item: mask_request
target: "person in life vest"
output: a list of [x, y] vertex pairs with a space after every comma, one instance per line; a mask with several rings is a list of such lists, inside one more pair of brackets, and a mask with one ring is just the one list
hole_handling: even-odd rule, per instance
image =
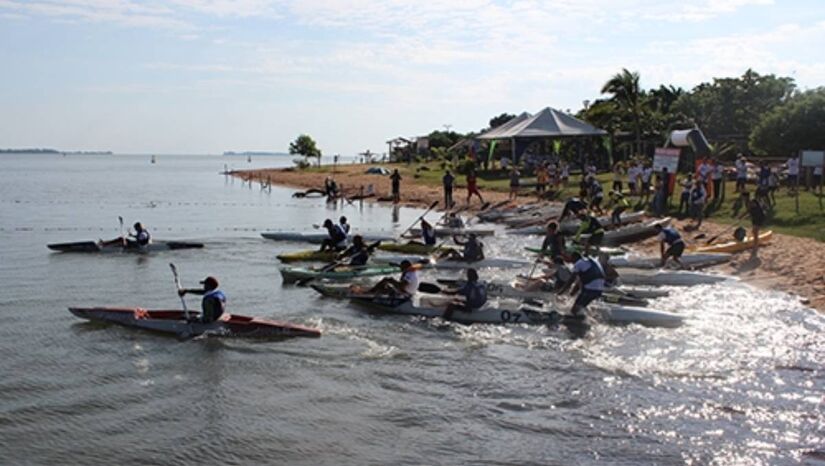
[[622, 193], [614, 190], [610, 194], [610, 203], [607, 205], [614, 208], [611, 212], [611, 225], [617, 226], [621, 224], [621, 214], [630, 208], [630, 205], [628, 201]]
[[430, 246], [435, 246], [437, 241], [437, 237], [435, 228], [430, 223], [423, 219], [421, 221], [421, 230], [422, 240], [423, 244]]
[[204, 287], [201, 289], [179, 289], [178, 294], [182, 297], [186, 294], [191, 294], [202, 295], [202, 313], [198, 321], [204, 323], [208, 323], [215, 322], [224, 314], [226, 305], [226, 295], [218, 289], [219, 285], [218, 281], [214, 276], [209, 276], [200, 282]]
[[327, 231], [329, 237], [323, 240], [320, 251], [333, 250], [342, 250], [346, 248], [347, 234], [340, 225], [334, 224], [330, 219], [326, 219], [323, 224], [323, 226]]
[[139, 249], [151, 243], [151, 236], [148, 230], [146, 230], [140, 222], [136, 222], [133, 226], [135, 233], [129, 232], [128, 231], [127, 236], [117, 238], [107, 241], [99, 241], [99, 245], [102, 246], [120, 245], [125, 248], [134, 249]]
[[559, 230], [558, 222], [549, 222], [546, 228], [546, 235], [541, 247], [542, 253], [549, 255], [551, 259], [554, 259], [565, 256], [565, 237]]
[[464, 223], [461, 217], [454, 212], [450, 212], [448, 216], [445, 221], [445, 225], [449, 228], [457, 229], [461, 229], [465, 227]]
[[585, 241], [585, 251], [588, 255], [592, 246], [598, 248], [601, 244], [604, 237], [604, 229], [598, 219], [586, 211], [580, 211], [578, 215], [580, 222], [579, 227], [575, 235], [575, 240], [578, 244], [581, 240], [581, 236], [586, 234], [590, 236]]
[[347, 219], [344, 215], [339, 218], [339, 227], [340, 225], [342, 231], [347, 235], [349, 235], [350, 231], [350, 223], [349, 225]]
[[602, 216], [603, 212], [601, 207], [604, 197], [604, 193], [601, 184], [594, 176], [589, 177], [588, 187], [587, 187], [589, 195], [590, 201], [590, 206], [592, 210]]
[[337, 256], [339, 260], [343, 260], [349, 257], [349, 266], [365, 266], [376, 245], [367, 246], [364, 241], [362, 235], [355, 235], [353, 238], [353, 244]]
[[438, 259], [454, 260], [457, 261], [474, 262], [479, 261], [484, 259], [484, 254], [483, 250], [484, 246], [475, 233], [470, 233], [467, 240], [465, 241], [460, 240], [457, 236], [453, 236], [454, 243], [464, 247], [461, 253], [453, 249], [448, 249], [441, 253]]
[[571, 314], [576, 317], [583, 319], [584, 316], [583, 312], [592, 301], [601, 297], [603, 293], [605, 285], [605, 273], [599, 261], [594, 258], [583, 255], [579, 251], [574, 251], [572, 255], [574, 262], [573, 272], [575, 276], [574, 287], [571, 294], [579, 292], [571, 310]]
[[700, 179], [696, 179], [690, 193], [690, 207], [691, 215], [697, 223], [696, 223], [695, 228], [700, 228], [704, 217], [705, 204], [707, 196], [704, 184]]
[[656, 224], [654, 228], [658, 234], [658, 238], [660, 241], [660, 250], [661, 262], [660, 267], [665, 267], [667, 260], [671, 257], [682, 269], [684, 266], [680, 259], [685, 249], [685, 244], [679, 232], [674, 227], [664, 227], [660, 224]]
[[564, 207], [558, 221], [564, 221], [568, 216], [573, 215], [577, 215], [580, 211], [588, 209], [588, 203], [579, 197], [572, 197], [565, 202]]
[[453, 291], [446, 291], [446, 294], [454, 294], [462, 297], [462, 299], [453, 301], [448, 305], [443, 317], [448, 320], [452, 318], [452, 314], [456, 311], [471, 312], [476, 311], [486, 304], [487, 300], [486, 284], [479, 282], [478, 272], [471, 268], [466, 271], [467, 282], [458, 289]]
[[397, 280], [391, 277], [384, 278], [369, 290], [370, 293], [389, 293], [406, 299], [411, 297], [417, 292], [419, 284], [419, 279], [416, 266], [415, 268], [409, 260], [404, 260], [399, 264], [402, 272], [400, 278]]

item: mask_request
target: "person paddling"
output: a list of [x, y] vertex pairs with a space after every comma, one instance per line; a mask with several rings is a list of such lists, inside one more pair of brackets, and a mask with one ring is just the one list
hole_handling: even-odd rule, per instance
[[346, 217], [342, 215], [339, 219], [339, 225], [342, 231], [348, 236], [350, 232], [351, 227]]
[[445, 222], [445, 223], [448, 228], [459, 229], [463, 229], [465, 226], [463, 221], [461, 217], [455, 212], [450, 212]]
[[112, 240], [99, 242], [100, 246], [122, 245], [125, 248], [134, 249], [138, 249], [147, 245], [151, 242], [151, 235], [147, 229], [140, 222], [136, 222], [133, 226], [135, 233], [129, 232], [126, 237], [120, 237]]
[[366, 265], [373, 248], [366, 245], [361, 235], [355, 235], [353, 238], [353, 244], [348, 248], [338, 255], [339, 260], [349, 258], [349, 266], [362, 266]]
[[456, 236], [452, 237], [455, 243], [463, 247], [463, 251], [460, 253], [452, 249], [445, 250], [440, 257], [458, 261], [473, 262], [484, 260], [483, 243], [479, 241], [475, 233], [470, 233], [468, 237], [467, 241], [461, 241]]
[[421, 221], [421, 228], [422, 240], [425, 245], [430, 246], [435, 246], [437, 241], [436, 231], [434, 227], [430, 223], [423, 219]]
[[476, 311], [486, 304], [487, 298], [486, 286], [480, 282], [478, 274], [475, 269], [469, 268], [466, 272], [467, 281], [463, 286], [454, 291], [445, 291], [445, 294], [451, 294], [460, 296], [464, 299], [455, 300], [448, 304], [448, 305], [442, 318], [450, 320], [454, 311], [471, 312]]
[[323, 225], [330, 237], [324, 239], [321, 246], [320, 251], [333, 250], [342, 250], [346, 248], [347, 235], [340, 225], [333, 224], [333, 223], [330, 219], [326, 219], [323, 224]]
[[559, 257], [563, 257], [565, 254], [565, 239], [563, 234], [558, 231], [558, 222], [549, 222], [546, 228], [546, 235], [541, 247], [542, 254], [548, 254], [552, 260]]
[[604, 229], [598, 219], [586, 211], [580, 211], [578, 215], [580, 222], [579, 227], [575, 235], [575, 241], [580, 242], [581, 236], [585, 234], [589, 235], [584, 244], [586, 253], [589, 253], [591, 246], [600, 247], [604, 236]]
[[[656, 224], [654, 228], [658, 235], [660, 242], [660, 252], [661, 260], [660, 267], [665, 267], [667, 260], [671, 257], [683, 269], [684, 265], [680, 259], [685, 249], [685, 244], [679, 232], [674, 227], [664, 227], [660, 224]], [[667, 249], [664, 248], [667, 244]]]
[[201, 289], [179, 289], [178, 294], [182, 297], [187, 293], [191, 294], [202, 295], [202, 313], [198, 321], [202, 323], [208, 323], [215, 322], [224, 314], [226, 306], [226, 296], [223, 292], [219, 290], [219, 282], [214, 276], [209, 276], [200, 282], [204, 287]]
[[378, 294], [383, 293], [389, 293], [395, 295], [401, 295], [402, 297], [409, 298], [415, 294], [418, 288], [419, 280], [417, 269], [413, 266], [409, 260], [404, 260], [399, 264], [402, 272], [399, 280], [389, 277], [384, 278], [369, 290], [369, 292]]

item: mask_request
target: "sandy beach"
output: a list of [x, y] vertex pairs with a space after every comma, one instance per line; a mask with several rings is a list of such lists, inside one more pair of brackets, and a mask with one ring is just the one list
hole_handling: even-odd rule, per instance
[[[737, 254], [731, 262], [711, 268], [718, 272], [735, 276], [746, 282], [762, 288], [778, 290], [799, 296], [801, 301], [820, 311], [825, 313], [825, 244], [812, 239], [779, 234], [775, 233], [769, 245], [760, 249], [758, 259], [751, 260], [749, 251]], [[304, 171], [289, 169], [264, 169], [231, 172], [236, 176], [248, 182], [273, 184], [305, 189], [322, 187], [326, 177], [333, 173], [325, 171]], [[365, 165], [356, 164], [336, 167], [335, 179], [346, 196], [355, 196], [372, 184], [375, 194], [374, 200], [389, 196], [391, 188], [389, 177], [364, 173]], [[401, 204], [424, 207], [435, 201], [444, 200], [440, 187], [416, 183], [415, 177], [405, 176], [401, 184]], [[708, 239], [730, 227], [705, 220], [700, 229], [693, 231], [684, 230], [689, 221], [675, 220], [674, 225], [683, 232], [688, 244], [702, 245]], [[458, 206], [465, 206], [466, 186], [463, 182], [463, 176], [458, 175], [453, 197]], [[658, 244], [655, 238], [632, 245], [637, 251], [658, 254]], [[509, 193], [498, 191], [485, 191], [481, 188], [485, 201], [493, 203], [507, 200]], [[522, 204], [536, 201], [535, 196], [521, 195], [515, 202]], [[474, 197], [467, 211], [477, 210], [481, 205]], [[731, 238], [730, 233], [719, 237], [723, 242]], [[692, 241], [699, 233], [705, 233], [705, 238]]]

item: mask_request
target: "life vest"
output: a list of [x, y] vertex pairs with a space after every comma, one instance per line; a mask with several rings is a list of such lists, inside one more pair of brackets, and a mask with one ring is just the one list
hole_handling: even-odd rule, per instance
[[337, 244], [342, 242], [347, 239], [347, 234], [341, 226], [336, 224], [332, 228], [328, 229], [328, 233], [333, 242]]
[[465, 285], [466, 289], [466, 306], [471, 309], [477, 309], [483, 306], [487, 301], [487, 294], [485, 285], [479, 282], [473, 283], [468, 283]]
[[151, 237], [148, 231], [144, 229], [137, 233], [136, 237], [136, 241], [139, 245], [143, 246], [149, 244]]
[[202, 304], [202, 311], [204, 316], [210, 316], [213, 322], [223, 314], [226, 300], [225, 294], [217, 289], [206, 293], [203, 295]]
[[690, 191], [690, 197], [692, 202], [694, 203], [700, 199], [704, 196], [704, 188], [700, 186], [699, 188], [695, 188]]
[[350, 255], [350, 265], [354, 265], [358, 266], [366, 264], [369, 258], [369, 253], [366, 247], [356, 250], [354, 253]]
[[350, 224], [346, 223], [344, 223], [338, 225], [345, 235], [349, 235], [350, 229]]
[[482, 256], [483, 245], [479, 242], [468, 241], [464, 246], [463, 255], [464, 260], [469, 261], [473, 261], [480, 260]]
[[581, 233], [586, 234], [591, 234], [603, 233], [604, 231], [603, 227], [597, 219], [591, 215], [587, 215], [589, 216], [582, 222], [582, 228]]
[[601, 265], [595, 260], [591, 258], [583, 258], [581, 259], [590, 263], [590, 267], [584, 272], [578, 272], [583, 286], [588, 284], [596, 280], [601, 279], [607, 278]]
[[426, 245], [436, 245], [436, 233], [434, 228], [430, 228], [428, 229], [422, 229], [422, 236], [423, 240]]

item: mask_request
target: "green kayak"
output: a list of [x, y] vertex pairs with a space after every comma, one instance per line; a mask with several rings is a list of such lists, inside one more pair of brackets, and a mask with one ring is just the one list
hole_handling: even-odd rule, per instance
[[336, 259], [337, 251], [320, 251], [316, 249], [311, 250], [305, 250], [281, 254], [276, 257], [281, 261], [286, 263], [289, 262], [316, 261], [331, 262]]
[[438, 252], [456, 248], [441, 246], [439, 247], [427, 245], [419, 243], [383, 243], [378, 246], [378, 250], [393, 252], [411, 254], [421, 254], [423, 255], [432, 253], [438, 250]]
[[[627, 251], [621, 248], [615, 247], [601, 247], [600, 250], [603, 253], [610, 255], [623, 255], [627, 253]], [[533, 253], [545, 255], [549, 255], [549, 250], [545, 251], [538, 247], [525, 247], [524, 249], [528, 251]], [[568, 252], [572, 252], [572, 249], [568, 247]]]
[[361, 277], [385, 275], [391, 275], [400, 271], [399, 267], [386, 265], [369, 265], [367, 266], [340, 266], [328, 271], [324, 271], [320, 268], [296, 267], [288, 266], [280, 269], [284, 283], [290, 283], [298, 281], [310, 279], [345, 280]]

